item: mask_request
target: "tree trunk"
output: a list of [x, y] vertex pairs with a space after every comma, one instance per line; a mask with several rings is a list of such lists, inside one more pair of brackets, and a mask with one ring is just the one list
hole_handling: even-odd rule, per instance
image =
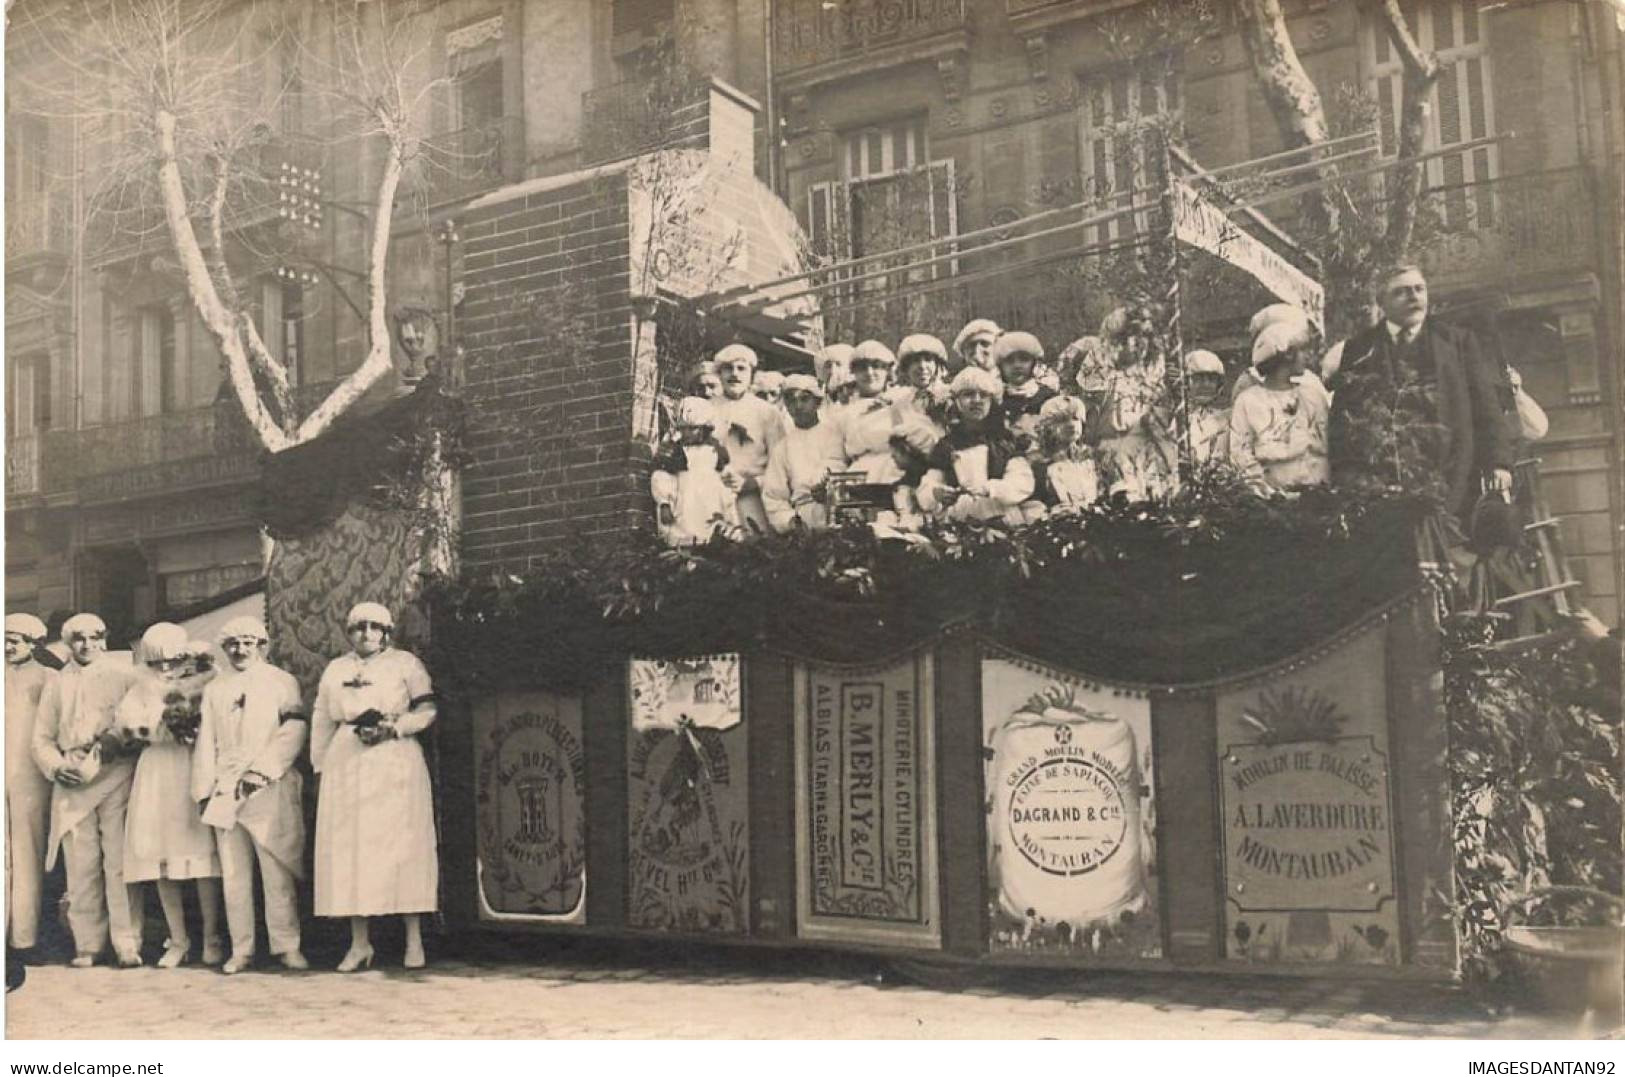
[[[1319, 91], [1304, 69], [1293, 44], [1279, 0], [1234, 0], [1241, 36], [1266, 101], [1288, 146], [1319, 146], [1330, 140], [1330, 130]], [[1339, 213], [1332, 187], [1324, 187], [1305, 196], [1306, 207], [1317, 225], [1332, 233], [1339, 226]], [[1335, 166], [1327, 166], [1320, 170], [1321, 180], [1335, 179]], [[1320, 149], [1310, 150], [1311, 158], [1320, 154]]]
[[[1426, 151], [1429, 99], [1440, 72], [1436, 58], [1421, 49], [1404, 18], [1398, 0], [1386, 0], [1377, 7], [1376, 13], [1404, 67], [1397, 153], [1400, 162], [1409, 161]], [[1412, 243], [1426, 169], [1421, 163], [1400, 164], [1387, 176], [1386, 189], [1388, 213], [1383, 249], [1386, 260], [1391, 263], [1406, 260]]]

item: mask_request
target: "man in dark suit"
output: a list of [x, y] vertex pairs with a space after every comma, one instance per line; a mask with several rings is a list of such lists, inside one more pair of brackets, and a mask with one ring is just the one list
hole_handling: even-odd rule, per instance
[[[1457, 522], [1469, 520], [1483, 480], [1491, 489], [1510, 491], [1514, 447], [1497, 388], [1499, 374], [1482, 355], [1475, 336], [1428, 319], [1428, 288], [1419, 268], [1401, 264], [1384, 272], [1377, 280], [1377, 298], [1384, 320], [1346, 342], [1340, 366], [1327, 386], [1333, 391], [1329, 436], [1333, 481], [1341, 485], [1398, 486], [1412, 492], [1433, 492]], [[1459, 538], [1459, 527], [1449, 527], [1446, 533]]]

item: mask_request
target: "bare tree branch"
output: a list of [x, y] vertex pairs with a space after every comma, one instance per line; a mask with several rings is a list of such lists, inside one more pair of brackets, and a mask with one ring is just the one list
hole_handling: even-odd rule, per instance
[[1400, 59], [1403, 71], [1400, 120], [1397, 154], [1402, 163], [1387, 176], [1388, 220], [1383, 247], [1386, 260], [1393, 262], [1407, 258], [1413, 238], [1425, 174], [1423, 165], [1414, 161], [1426, 148], [1429, 99], [1441, 72], [1436, 57], [1422, 50], [1410, 30], [1397, 0], [1383, 0], [1375, 9], [1383, 28]]

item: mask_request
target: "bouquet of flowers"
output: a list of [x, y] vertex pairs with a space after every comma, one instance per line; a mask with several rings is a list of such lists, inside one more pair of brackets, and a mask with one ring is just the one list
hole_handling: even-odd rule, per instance
[[176, 741], [187, 746], [193, 745], [196, 741], [201, 721], [201, 710], [198, 698], [192, 698], [179, 690], [167, 692], [163, 699], [162, 721]]

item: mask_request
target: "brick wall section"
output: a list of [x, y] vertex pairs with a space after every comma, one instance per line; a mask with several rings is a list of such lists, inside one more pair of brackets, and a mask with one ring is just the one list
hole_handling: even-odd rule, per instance
[[572, 539], [611, 537], [645, 524], [647, 449], [633, 442], [627, 195], [624, 176], [610, 175], [485, 206], [463, 215], [466, 293], [458, 327], [467, 351], [471, 459], [463, 473], [463, 558], [466, 572], [520, 572], [536, 567], [534, 559]]

